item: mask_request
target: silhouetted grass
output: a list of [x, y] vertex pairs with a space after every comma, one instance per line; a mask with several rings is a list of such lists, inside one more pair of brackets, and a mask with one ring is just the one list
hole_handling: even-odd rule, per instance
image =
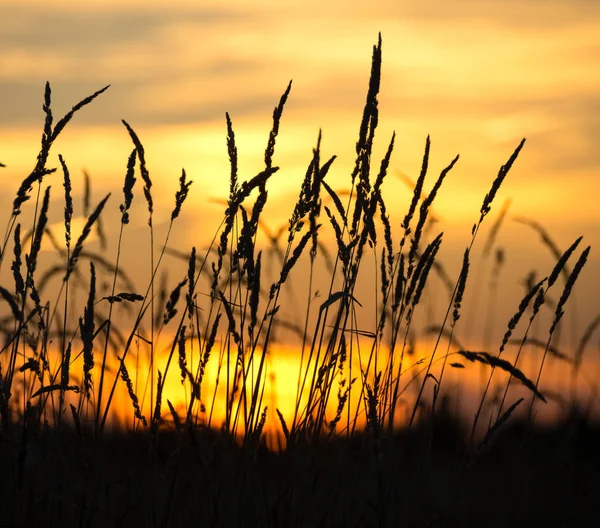
[[[569, 298], [589, 255], [588, 245], [571, 269], [568, 264], [582, 238], [562, 253], [541, 226], [529, 220], [558, 261], [545, 280], [531, 282], [496, 352], [465, 350], [458, 335], [478, 234], [526, 140], [520, 142], [492, 182], [476, 217], [458, 276], [452, 277], [438, 260], [444, 233], [432, 233], [432, 204], [460, 158], [454, 156], [425, 193], [432, 143], [428, 136], [419, 177], [398, 234], [386, 206], [384, 186], [397, 140], [394, 132], [377, 170], [373, 170], [373, 147], [379, 119], [382, 38], [373, 48], [371, 73], [348, 192], [335, 191], [326, 179], [337, 157], [323, 157], [320, 131], [287, 224], [276, 232], [263, 220], [280, 127], [292, 82], [276, 105], [264, 155], [264, 170], [244, 181], [241, 176], [232, 118], [225, 114], [226, 144], [230, 164], [229, 193], [220, 225], [205, 251], [182, 251], [167, 247], [175, 221], [183, 214], [192, 183], [182, 168], [165, 239], [155, 255], [154, 200], [145, 150], [139, 135], [123, 120], [134, 147], [126, 163], [115, 259], [86, 250], [87, 237], [111, 207], [108, 194], [91, 212], [90, 179], [85, 175], [84, 214], [88, 218], [75, 245], [71, 247], [72, 176], [62, 155], [66, 251], [47, 228], [51, 187], [45, 185], [53, 142], [77, 112], [107, 88], [81, 101], [53, 128], [50, 84], [45, 87], [42, 144], [34, 169], [17, 190], [0, 255], [0, 266], [13, 240], [12, 285], [0, 286], [0, 297], [8, 309], [1, 319], [0, 400], [2, 477], [0, 522], [15, 525], [143, 526], [332, 525], [383, 526], [484, 525], [576, 523], [590, 509], [581, 480], [598, 468], [598, 455], [582, 446], [600, 434], [584, 411], [575, 411], [553, 430], [542, 430], [533, 417], [534, 404], [547, 401], [541, 378], [547, 356], [564, 362], [576, 383], [584, 351], [599, 323], [597, 317], [589, 323], [571, 360], [552, 344]], [[138, 170], [148, 211], [150, 281], [138, 293], [121, 263]], [[279, 328], [293, 329], [301, 338], [293, 413], [287, 416], [270, 402], [266, 392]], [[444, 385], [446, 368], [465, 371], [465, 361], [481, 363], [489, 372], [471, 424], [449, 409], [454, 397]], [[421, 358], [415, 357], [416, 316], [430, 283], [435, 269], [450, 293], [442, 322], [426, 321], [435, 341]], [[358, 320], [356, 286], [363, 278], [360, 265], [371, 256], [377, 261], [375, 325], [367, 328]], [[296, 268], [309, 257], [305, 320], [297, 324], [284, 319], [285, 294]], [[529, 333], [560, 274], [566, 279], [545, 341]], [[187, 262], [187, 272], [169, 288], [165, 281], [154, 291], [167, 251]], [[544, 351], [534, 381], [518, 364], [524, 345], [542, 342]], [[35, 185], [38, 191], [30, 234], [23, 237], [17, 220]], [[51, 241], [62, 262], [38, 275], [38, 257], [44, 241]], [[318, 299], [313, 283], [323, 256], [330, 288]], [[507, 403], [513, 378], [531, 401], [525, 417], [518, 413], [525, 396]], [[484, 245], [483, 258], [490, 252], [508, 208], [506, 201]], [[555, 500], [544, 509], [535, 505], [554, 493], [573, 503], [559, 510]], [[166, 383], [174, 377], [181, 388], [183, 405], [174, 404]], [[335, 257], [330, 256], [319, 237], [326, 228], [334, 233]], [[501, 355], [515, 339], [520, 348], [512, 362]], [[55, 299], [46, 298], [48, 282], [61, 279]], [[491, 383], [497, 368], [507, 374], [506, 386]], [[268, 233], [269, 253], [260, 248], [259, 227]], [[279, 267], [268, 274], [265, 263], [270, 252]], [[513, 337], [523, 317], [529, 323], [519, 339]], [[89, 277], [76, 264], [89, 260]], [[216, 365], [216, 376], [207, 380], [208, 368]], [[127, 402], [128, 411], [118, 411], [116, 402]], [[22, 253], [31, 239], [23, 270]], [[572, 392], [571, 406], [580, 410]]]

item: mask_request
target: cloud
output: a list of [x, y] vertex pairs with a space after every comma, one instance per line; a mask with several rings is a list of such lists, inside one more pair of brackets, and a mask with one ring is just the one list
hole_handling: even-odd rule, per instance
[[193, 10], [177, 8], [153, 10], [145, 9], [135, 9], [130, 2], [121, 2], [125, 6], [130, 5], [130, 9], [96, 10], [80, 10], [75, 6], [71, 9], [62, 9], [44, 4], [33, 9], [22, 3], [3, 6], [3, 18], [11, 23], [0, 26], [0, 46], [16, 46], [26, 49], [34, 49], [73, 50], [74, 44], [91, 50], [100, 49], [108, 42], [135, 42], [152, 40], [163, 28], [183, 23], [193, 23], [196, 27], [213, 28], [234, 23], [240, 20], [247, 20], [253, 16], [250, 12], [242, 10], [234, 11], [210, 7], [198, 8]]
[[571, 25], [579, 25], [586, 24], [591, 19], [600, 15], [600, 5], [596, 2], [585, 0], [463, 0], [452, 2], [444, 1], [424, 2], [420, 0], [406, 0], [402, 2], [389, 1], [379, 3], [381, 14], [420, 21], [441, 22], [450, 24], [467, 21], [491, 22], [496, 25], [511, 29], [528, 29], [556, 27], [561, 28]]

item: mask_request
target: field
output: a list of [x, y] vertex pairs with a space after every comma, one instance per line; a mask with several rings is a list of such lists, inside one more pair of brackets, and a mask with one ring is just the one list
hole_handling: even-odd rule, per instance
[[[33, 170], [18, 187], [1, 247], [0, 455], [2, 459], [0, 526], [439, 526], [576, 525], [594, 515], [594, 498], [600, 490], [596, 421], [598, 376], [586, 364], [600, 318], [590, 321], [569, 349], [559, 346], [569, 306], [591, 251], [581, 236], [562, 252], [539, 223], [523, 219], [555, 256], [554, 267], [528, 279], [521, 301], [509, 321], [494, 321], [494, 294], [504, 255], [494, 244], [508, 210], [495, 199], [527, 143], [521, 140], [498, 171], [475, 217], [459, 271], [454, 277], [437, 257], [444, 239], [430, 213], [437, 195], [458, 161], [458, 155], [437, 175], [429, 175], [431, 143], [428, 137], [410, 203], [399, 224], [391, 222], [384, 190], [397, 137], [391, 136], [382, 160], [373, 160], [382, 61], [381, 38], [374, 47], [367, 95], [356, 144], [356, 161], [344, 193], [331, 187], [326, 178], [336, 158], [323, 156], [319, 135], [286, 227], [275, 233], [263, 215], [278, 168], [274, 163], [279, 127], [292, 86], [290, 82], [275, 109], [264, 155], [264, 169], [246, 180], [238, 174], [238, 156], [233, 121], [226, 115], [229, 187], [223, 218], [208, 247], [174, 248], [168, 243], [194, 184], [183, 169], [165, 234], [155, 229], [152, 175], [141, 136], [124, 120], [132, 152], [124, 164], [124, 187], [92, 204], [87, 178], [81, 234], [75, 234], [72, 174], [67, 161], [52, 150], [56, 138], [109, 87], [90, 95], [59, 120], [53, 115], [50, 83], [44, 89], [42, 145]], [[127, 230], [134, 199], [146, 204], [149, 283], [140, 288], [120, 261], [130, 246]], [[463, 347], [466, 302], [487, 313], [488, 324], [502, 325], [503, 338], [497, 344], [485, 339], [475, 348]], [[357, 292], [361, 281], [375, 284], [373, 326], [356, 316], [364, 301]], [[171, 285], [161, 278], [167, 257], [186, 261], [186, 273]], [[473, 269], [484, 259], [492, 263], [489, 292]], [[50, 207], [65, 210], [60, 234], [49, 221]], [[99, 251], [87, 248], [93, 235], [106, 247]], [[288, 343], [288, 373], [278, 360]], [[554, 414], [541, 421], [545, 407], [553, 405]], [[428, 310], [434, 300], [441, 318]]]

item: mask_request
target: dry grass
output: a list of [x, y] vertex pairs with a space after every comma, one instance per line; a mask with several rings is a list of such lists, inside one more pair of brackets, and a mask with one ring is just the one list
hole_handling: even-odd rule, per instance
[[[165, 240], [156, 248], [152, 183], [141, 138], [125, 120], [134, 148], [126, 163], [119, 232], [114, 261], [86, 250], [87, 238], [110, 208], [107, 194], [90, 214], [90, 183], [86, 176], [86, 222], [81, 235], [71, 248], [71, 223], [74, 213], [71, 176], [66, 161], [59, 155], [63, 175], [66, 252], [55, 243], [62, 263], [39, 277], [38, 256], [43, 243], [54, 240], [47, 227], [51, 188], [46, 185], [53, 143], [76, 113], [108, 89], [104, 88], [79, 103], [53, 127], [50, 84], [44, 92], [45, 122], [40, 151], [33, 170], [19, 186], [0, 252], [1, 267], [12, 239], [12, 284], [0, 287], [0, 295], [9, 309], [2, 321], [0, 411], [4, 466], [9, 468], [1, 489], [7, 506], [0, 522], [21, 524], [178, 526], [196, 523], [223, 525], [357, 524], [361, 525], [424, 524], [432, 522], [467, 524], [488, 520], [464, 495], [443, 497], [458, 482], [473, 490], [486, 480], [479, 468], [516, 415], [523, 396], [504, 409], [512, 379], [518, 379], [531, 397], [526, 423], [530, 428], [536, 399], [546, 402], [540, 383], [547, 355], [562, 360], [552, 343], [566, 305], [590, 251], [587, 246], [570, 271], [568, 264], [582, 238], [562, 253], [541, 226], [528, 220], [558, 260], [549, 277], [532, 285], [509, 323], [497, 352], [454, 350], [478, 234], [524, 144], [522, 140], [493, 180], [474, 223], [459, 275], [453, 279], [438, 260], [444, 233], [430, 235], [432, 204], [460, 157], [453, 158], [424, 193], [432, 145], [428, 136], [420, 173], [398, 234], [389, 218], [383, 192], [395, 145], [394, 133], [376, 172], [372, 155], [379, 118], [382, 38], [373, 48], [371, 73], [346, 204], [325, 180], [336, 158], [323, 158], [320, 132], [286, 228], [270, 236], [271, 251], [279, 257], [279, 268], [269, 275], [258, 237], [271, 179], [278, 169], [273, 163], [281, 121], [292, 86], [290, 82], [275, 109], [264, 155], [264, 169], [244, 182], [238, 173], [238, 154], [232, 119], [226, 114], [226, 142], [230, 165], [229, 194], [221, 224], [203, 255], [168, 248], [172, 227], [183, 212], [192, 183], [182, 169]], [[482, 364], [490, 370], [471, 428], [471, 442], [463, 446], [460, 432], [443, 433], [448, 413], [444, 373], [449, 360], [456, 373], [466, 369], [460, 359]], [[288, 417], [271, 405], [267, 392], [271, 356], [280, 327], [293, 328], [302, 337], [293, 412]], [[137, 293], [120, 264], [138, 172], [148, 210], [150, 282]], [[434, 269], [442, 278], [450, 294], [442, 322], [427, 321], [435, 342], [425, 357], [414, 359], [415, 321]], [[518, 365], [523, 346], [540, 340], [529, 332], [559, 275], [566, 277], [534, 381]], [[362, 262], [372, 257], [378, 262], [376, 323], [373, 328], [360, 327], [356, 313]], [[289, 286], [295, 271], [308, 258], [309, 273], [304, 322], [297, 325], [283, 318], [284, 288]], [[333, 230], [337, 252], [327, 267], [329, 287], [315, 309], [314, 274], [322, 258], [331, 258], [318, 238], [325, 229]], [[187, 261], [187, 274], [169, 290], [165, 284], [154, 292], [167, 250]], [[36, 194], [30, 248], [23, 261], [24, 241], [19, 215], [32, 194]], [[116, 433], [105, 426], [118, 414], [116, 401], [123, 392], [131, 403], [124, 426]], [[514, 361], [501, 358], [521, 320], [530, 316]], [[576, 378], [586, 346], [600, 321], [597, 317], [587, 326], [571, 365]], [[432, 511], [419, 511], [419, 491], [433, 471]], [[505, 371], [507, 381], [500, 403], [490, 397], [495, 369]], [[175, 377], [186, 401], [183, 409], [166, 399], [168, 382]], [[489, 232], [483, 258], [490, 252], [507, 210], [507, 201]], [[479, 419], [490, 404], [497, 414], [481, 432], [481, 441], [474, 445]], [[42, 297], [48, 281], [62, 279], [55, 299]], [[265, 450], [266, 431], [271, 426], [271, 445], [279, 454]], [[82, 259], [90, 261], [90, 277], [79, 269]], [[448, 463], [444, 446], [458, 445]], [[216, 365], [216, 377], [207, 382], [208, 366]], [[77, 290], [84, 291], [85, 303], [78, 302]], [[443, 337], [447, 342], [446, 352], [438, 350]], [[214, 418], [222, 403], [224, 419]], [[108, 455], [115, 446], [124, 454]]]

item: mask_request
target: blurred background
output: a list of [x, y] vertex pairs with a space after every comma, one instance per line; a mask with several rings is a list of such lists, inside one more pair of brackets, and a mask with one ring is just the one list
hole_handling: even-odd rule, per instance
[[[525, 277], [535, 269], [540, 277], [548, 274], [556, 261], [535, 230], [515, 218], [533, 219], [546, 229], [562, 252], [581, 234], [593, 250], [567, 309], [575, 311], [566, 330], [565, 347], [571, 348], [600, 310], [599, 258], [600, 92], [600, 3], [583, 0], [543, 0], [384, 1], [360, 2], [337, 1], [189, 1], [153, 2], [137, 0], [1, 2], [0, 7], [0, 159], [6, 166], [0, 174], [1, 222], [6, 223], [17, 187], [34, 165], [43, 124], [42, 104], [45, 81], [51, 81], [54, 115], [62, 115], [79, 100], [110, 83], [110, 89], [75, 117], [54, 147], [49, 163], [57, 165], [60, 152], [71, 169], [76, 200], [76, 215], [82, 216], [83, 170], [91, 175], [93, 204], [112, 191], [105, 215], [105, 229], [109, 237], [118, 224], [122, 182], [132, 145], [121, 119], [130, 123], [143, 142], [154, 187], [156, 238], [160, 241], [169, 220], [182, 167], [194, 182], [169, 246], [188, 254], [192, 246], [205, 249], [220, 224], [228, 189], [225, 111], [231, 115], [238, 145], [241, 177], [246, 180], [261, 171], [273, 110], [291, 78], [294, 82], [283, 116], [273, 162], [282, 169], [271, 179], [265, 217], [272, 234], [288, 221], [319, 131], [323, 130], [322, 157], [338, 156], [326, 179], [339, 192], [349, 188], [357, 135], [368, 84], [372, 48], [380, 31], [383, 39], [383, 67], [374, 163], [377, 167], [394, 130], [398, 138], [383, 192], [396, 234], [413, 192], [409, 183], [417, 178], [428, 133], [433, 141], [426, 192], [456, 153], [462, 156], [434, 202], [435, 232], [445, 231], [440, 257], [451, 280], [457, 280], [463, 253], [484, 197], [498, 171], [524, 136], [528, 141], [498, 195], [474, 254], [480, 254], [485, 236], [504, 203], [511, 201], [493, 251], [504, 256], [498, 279], [490, 341], [498, 343], [523, 294]], [[124, 240], [123, 265], [143, 288], [149, 279], [147, 212], [139, 187]], [[494, 258], [479, 262], [479, 280], [473, 277], [466, 294], [467, 326], [460, 329], [475, 347], [485, 341], [486, 309]], [[363, 268], [364, 286], [356, 295], [363, 304], [362, 321], [366, 328], [373, 323], [375, 261]], [[62, 182], [57, 173], [44, 181], [54, 186], [50, 222], [62, 222]], [[168, 255], [168, 273], [173, 285], [185, 275], [185, 261]], [[307, 269], [298, 269], [293, 286], [301, 292]], [[334, 240], [327, 224], [321, 234], [324, 240]], [[318, 278], [327, 289], [327, 273]], [[23, 218], [33, 209], [30, 201]], [[91, 247], [99, 248], [97, 236]]]

